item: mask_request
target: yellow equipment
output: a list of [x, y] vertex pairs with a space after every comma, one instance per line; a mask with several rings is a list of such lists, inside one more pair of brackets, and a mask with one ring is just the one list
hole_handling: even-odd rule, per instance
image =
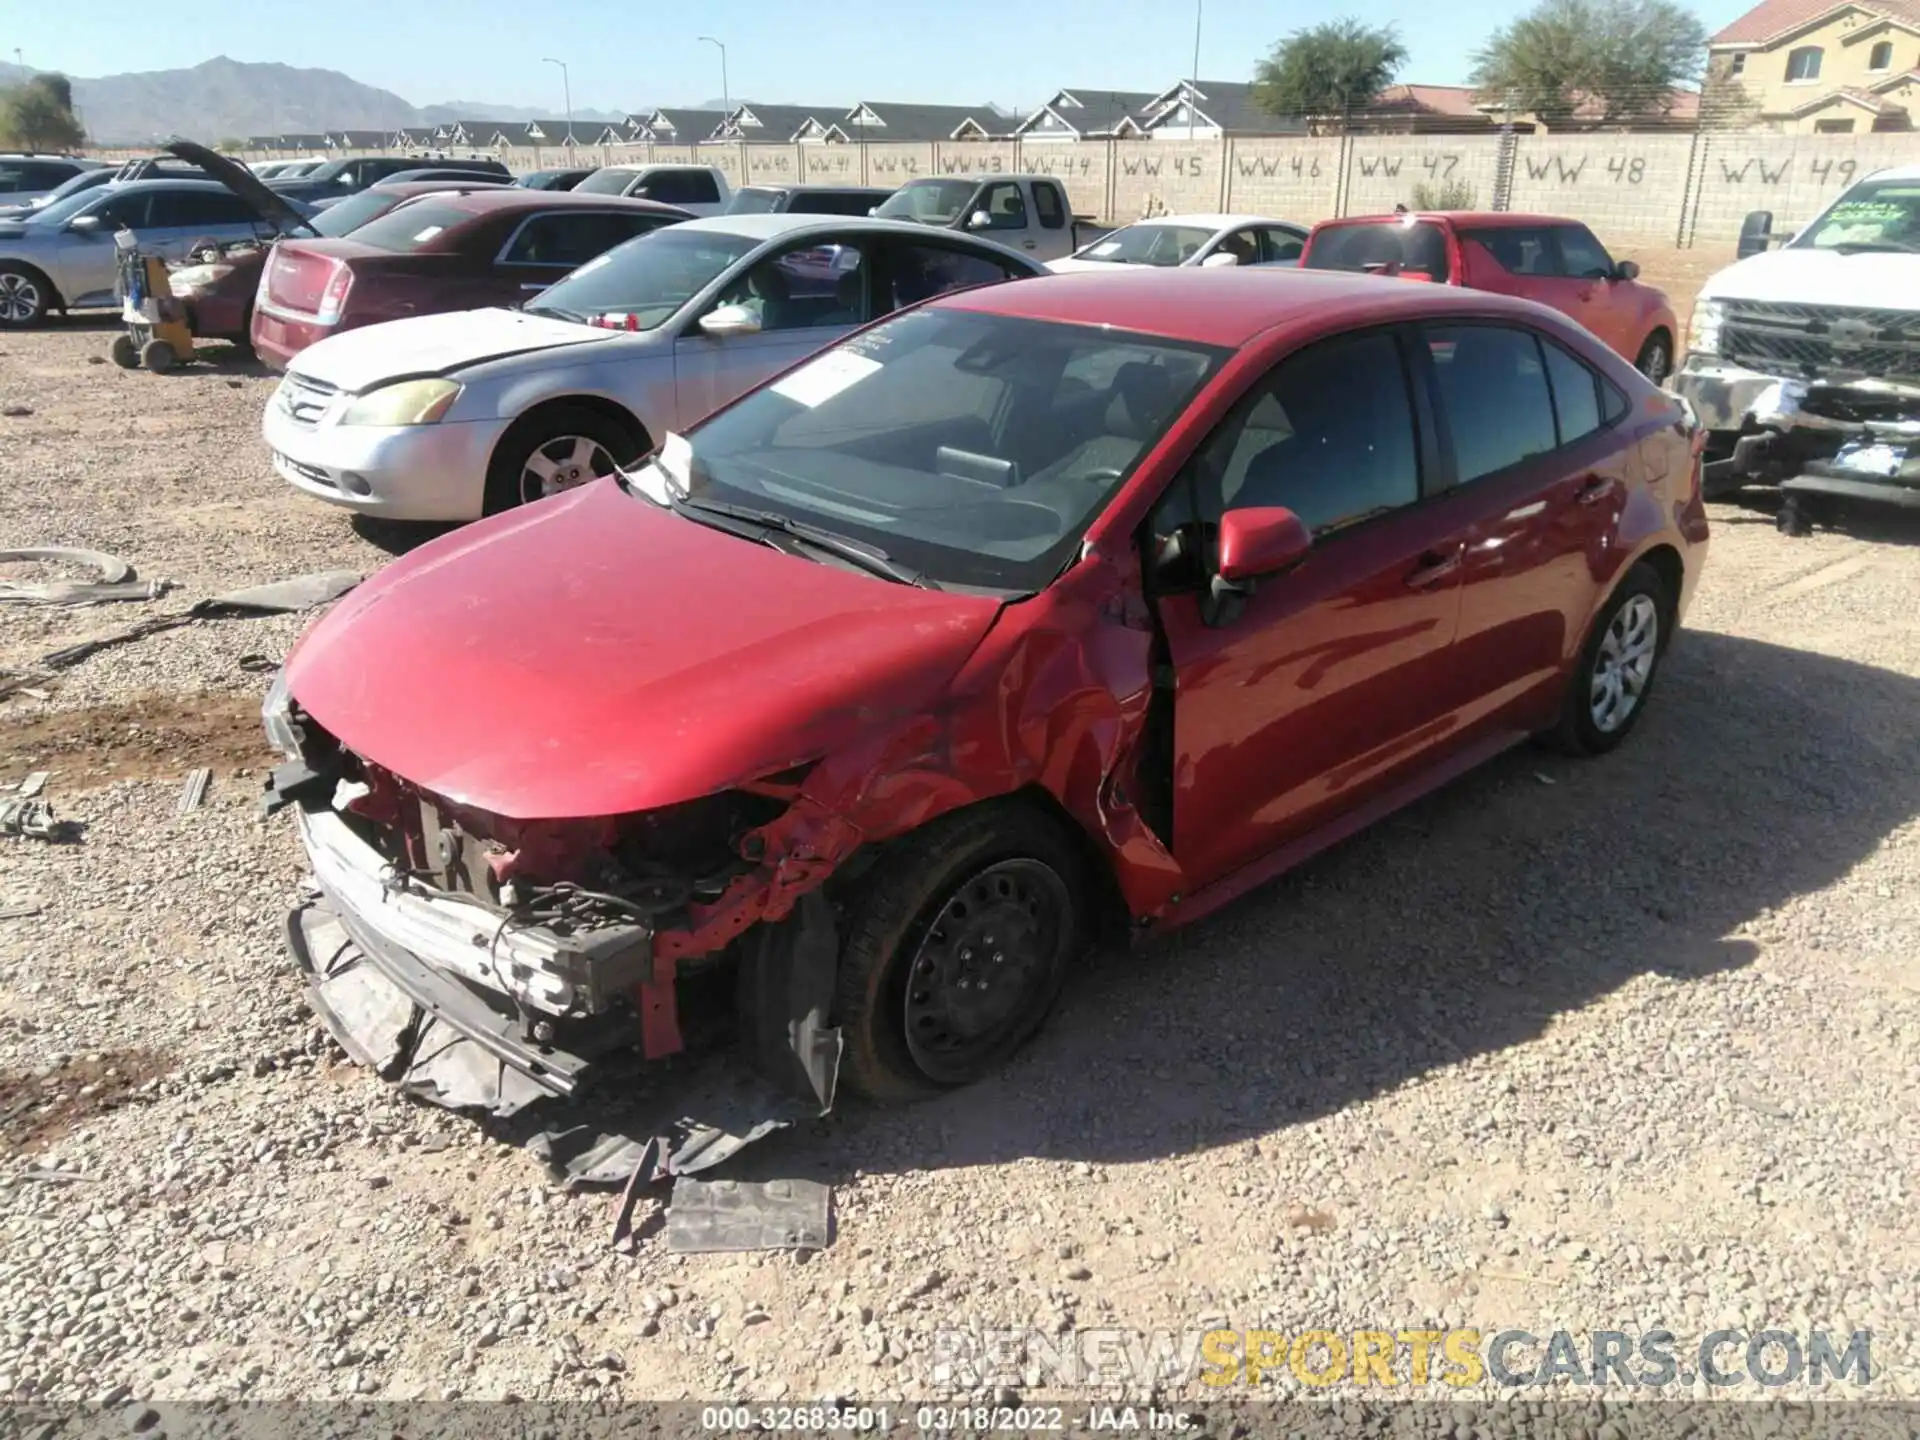
[[184, 303], [172, 296], [168, 265], [161, 256], [140, 253], [135, 233], [123, 230], [115, 236], [118, 264], [117, 290], [120, 296], [126, 329], [112, 340], [109, 353], [114, 363], [128, 369], [141, 367], [160, 374], [195, 356], [194, 336], [186, 318]]

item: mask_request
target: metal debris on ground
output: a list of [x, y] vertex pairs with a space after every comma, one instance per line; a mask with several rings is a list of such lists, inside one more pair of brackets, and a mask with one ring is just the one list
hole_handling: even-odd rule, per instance
[[676, 1183], [665, 1232], [668, 1251], [681, 1254], [758, 1250], [821, 1250], [828, 1244], [830, 1189], [822, 1183], [802, 1180], [777, 1180], [761, 1183], [726, 1180], [704, 1181], [682, 1176]]
[[0, 903], [0, 921], [36, 916], [41, 913], [43, 906], [35, 900], [10, 904]]
[[335, 571], [311, 574], [199, 600], [186, 610], [152, 618], [121, 632], [75, 645], [43, 657], [39, 664], [54, 670], [66, 669], [104, 650], [206, 619], [297, 613], [336, 600], [360, 583], [361, 577], [357, 572]]
[[59, 563], [93, 570], [98, 578], [87, 580], [64, 580], [35, 583], [0, 579], [0, 602], [81, 606], [120, 601], [150, 601], [161, 597], [171, 586], [166, 580], [139, 581], [129, 563], [107, 553], [69, 547], [35, 547], [0, 551], [0, 563], [13, 562]]
[[43, 801], [15, 797], [0, 802], [0, 836], [38, 839], [59, 843], [77, 839], [79, 831], [74, 822], [57, 820], [50, 805]]
[[48, 691], [36, 687], [40, 683], [51, 678], [35, 672], [0, 671], [0, 700], [17, 693], [41, 700], [48, 698]]
[[24, 1181], [38, 1183], [68, 1184], [91, 1181], [93, 1177], [81, 1172], [50, 1167], [34, 1166], [23, 1172], [21, 1177]]
[[51, 774], [45, 771], [30, 772], [18, 786], [18, 796], [23, 799], [33, 798], [44, 790]]
[[203, 767], [189, 772], [184, 778], [178, 802], [178, 813], [183, 815], [197, 809], [205, 798], [211, 779], [211, 770]]

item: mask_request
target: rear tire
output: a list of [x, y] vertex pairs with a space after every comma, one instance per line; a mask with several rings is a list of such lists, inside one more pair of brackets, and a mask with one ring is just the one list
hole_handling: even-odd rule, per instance
[[493, 515], [613, 473], [614, 466], [631, 465], [645, 449], [630, 430], [599, 411], [581, 405], [561, 404], [543, 409], [517, 423], [499, 443], [490, 466], [485, 489], [484, 514]]
[[35, 271], [25, 266], [14, 264], [0, 264], [0, 329], [17, 329], [30, 328], [42, 324], [54, 303], [52, 286]]
[[149, 373], [164, 374], [176, 368], [180, 358], [171, 344], [164, 340], [154, 339], [146, 343], [140, 350], [140, 363]]
[[1070, 964], [1087, 942], [1087, 884], [1079, 850], [1049, 817], [1019, 801], [1005, 799], [955, 812], [906, 837], [863, 880], [851, 904], [836, 983], [836, 1017], [845, 1041], [843, 1076], [856, 1091], [875, 1101], [899, 1103], [973, 1083], [997, 1069], [1039, 1028], [1058, 996]]
[[1667, 645], [1674, 604], [1658, 571], [1642, 561], [1630, 568], [1596, 616], [1564, 697], [1562, 714], [1550, 738], [1564, 752], [1578, 757], [1596, 756], [1614, 749], [1626, 739], [1647, 707]]

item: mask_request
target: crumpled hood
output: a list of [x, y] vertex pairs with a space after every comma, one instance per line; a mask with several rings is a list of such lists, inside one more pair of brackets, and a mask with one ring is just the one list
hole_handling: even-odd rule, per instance
[[577, 344], [606, 343], [616, 332], [508, 309], [490, 308], [407, 318], [343, 331], [307, 347], [293, 360], [293, 371], [354, 393], [397, 378], [427, 375], [451, 375], [462, 369], [515, 354]]
[[1908, 310], [1920, 310], [1920, 254], [1864, 252], [1848, 255], [1829, 250], [1787, 248], [1750, 257], [1711, 276], [1698, 298]]
[[627, 813], [690, 799], [818, 757], [881, 725], [928, 710], [991, 626], [1000, 608], [997, 600], [918, 589], [785, 554], [679, 518], [607, 481], [461, 529], [416, 549], [349, 594], [302, 638], [286, 664], [292, 698], [349, 749], [435, 795], [523, 821]]

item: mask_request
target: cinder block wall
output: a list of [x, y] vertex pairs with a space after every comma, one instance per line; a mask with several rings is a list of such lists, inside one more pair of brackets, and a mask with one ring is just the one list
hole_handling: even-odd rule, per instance
[[[1333, 216], [1387, 212], [1397, 204], [1416, 205], [1418, 187], [1459, 182], [1471, 193], [1470, 205], [1568, 216], [1588, 222], [1604, 239], [1687, 246], [1731, 241], [1748, 212], [1769, 210], [1778, 233], [1802, 226], [1855, 179], [1892, 165], [1920, 163], [1920, 132], [1823, 135], [1658, 132], [1575, 135], [1357, 136], [1342, 138], [1257, 138], [1202, 141], [887, 143], [831, 145], [628, 145], [580, 153], [588, 163], [691, 162], [717, 164], [732, 183], [830, 183], [895, 186], [920, 176], [1031, 172], [1061, 179], [1075, 212], [1115, 226], [1154, 214], [1227, 210], [1310, 223]], [[559, 163], [565, 150], [550, 148], [503, 156], [518, 171]], [[101, 160], [119, 161], [147, 151], [113, 148], [92, 151]], [[1503, 145], [1511, 148], [1502, 195]]]

